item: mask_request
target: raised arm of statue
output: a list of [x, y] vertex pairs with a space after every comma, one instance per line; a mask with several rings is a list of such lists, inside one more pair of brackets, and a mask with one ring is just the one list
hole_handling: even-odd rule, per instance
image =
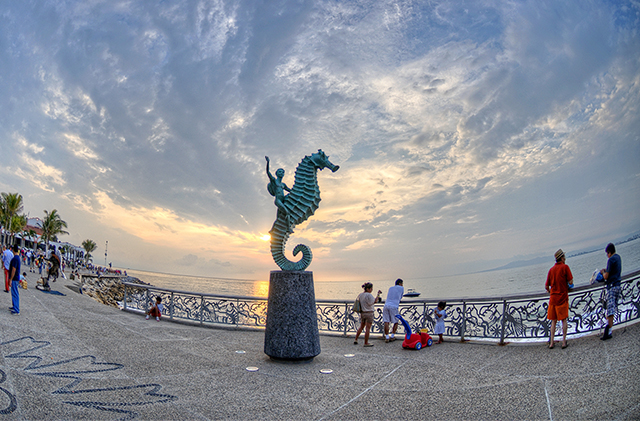
[[278, 209], [278, 212], [288, 221], [288, 211], [284, 204], [285, 200], [284, 190], [291, 192], [291, 189], [282, 181], [285, 171], [280, 167], [276, 172], [276, 178], [270, 173], [269, 168], [270, 161], [268, 156], [264, 156], [267, 162], [266, 167], [266, 171], [270, 181], [267, 186], [267, 188], [270, 194], [275, 197], [274, 203]]
[[[269, 168], [270, 160], [268, 156], [265, 156], [266, 162], [266, 172], [269, 178], [271, 184], [272, 183], [275, 181], [275, 179], [271, 173], [270, 172]], [[269, 192], [273, 195], [274, 195], [271, 191]]]

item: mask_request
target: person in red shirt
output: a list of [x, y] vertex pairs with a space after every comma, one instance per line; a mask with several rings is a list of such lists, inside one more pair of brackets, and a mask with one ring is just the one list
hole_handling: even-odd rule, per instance
[[549, 270], [545, 286], [545, 288], [550, 295], [547, 318], [552, 321], [550, 330], [549, 349], [554, 349], [554, 337], [557, 321], [561, 319], [563, 327], [563, 334], [562, 349], [567, 348], [566, 336], [568, 327], [567, 323], [569, 303], [568, 302], [568, 292], [569, 288], [573, 287], [573, 277], [569, 266], [565, 264], [565, 255], [561, 248], [555, 254], [556, 264]]

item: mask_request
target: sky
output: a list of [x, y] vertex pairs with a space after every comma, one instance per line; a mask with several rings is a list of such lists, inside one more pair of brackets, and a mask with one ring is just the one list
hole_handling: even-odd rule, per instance
[[414, 279], [489, 269], [513, 261], [579, 249], [600, 246], [640, 229], [640, 2], [634, 1], [389, 1], [383, 0], [341, 1], [156, 1], [82, 0], [0, 1], [0, 192], [22, 193], [25, 213], [43, 218], [45, 210], [57, 209], [70, 231], [58, 239], [79, 245], [87, 238], [97, 242], [94, 264], [110, 262], [117, 267], [202, 276], [264, 280], [276, 269], [266, 240], [277, 210], [266, 188], [265, 156], [270, 156], [272, 172], [282, 167], [289, 187], [301, 158], [322, 149], [340, 170], [318, 172], [321, 206], [307, 222], [296, 227], [286, 249], [292, 261], [292, 247], [303, 242], [314, 251], [310, 269], [316, 280], [363, 280]]

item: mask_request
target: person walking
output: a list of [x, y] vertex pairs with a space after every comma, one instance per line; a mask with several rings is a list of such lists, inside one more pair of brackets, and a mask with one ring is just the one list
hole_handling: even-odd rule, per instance
[[358, 339], [362, 331], [366, 328], [364, 336], [364, 347], [371, 347], [374, 345], [369, 342], [370, 331], [374, 318], [374, 304], [381, 301], [380, 295], [383, 292], [379, 290], [375, 298], [371, 293], [373, 288], [373, 283], [367, 282], [361, 286], [365, 292], [360, 293], [358, 297], [361, 307], [361, 311], [360, 316], [361, 324], [356, 334], [354, 344], [358, 345]]
[[14, 244], [13, 249], [14, 256], [11, 260], [10, 265], [11, 291], [12, 301], [11, 314], [20, 314], [19, 301], [20, 272], [21, 262], [20, 255], [18, 250], [18, 246]]
[[549, 343], [549, 349], [553, 349], [555, 344], [554, 339], [557, 321], [562, 321], [563, 337], [561, 349], [565, 349], [568, 346], [566, 341], [568, 310], [569, 306], [568, 301], [568, 290], [573, 287], [573, 277], [569, 266], [565, 264], [566, 258], [562, 248], [555, 252], [556, 264], [549, 270], [545, 286], [546, 291], [550, 293], [550, 297], [548, 307], [547, 319], [551, 320], [550, 336]]
[[605, 288], [607, 292], [606, 308], [607, 324], [601, 340], [607, 340], [612, 338], [612, 329], [614, 322], [614, 315], [616, 314], [619, 299], [621, 292], [621, 281], [622, 263], [621, 258], [617, 253], [613, 243], [609, 243], [605, 249], [606, 254], [608, 258], [606, 269], [602, 269], [601, 272], [605, 281]]
[[5, 292], [8, 293], [11, 287], [11, 280], [9, 271], [10, 267], [10, 263], [14, 256], [12, 252], [9, 247], [3, 246], [4, 250], [2, 255], [2, 259], [4, 271], [5, 279]]
[[[395, 335], [398, 325], [398, 320], [395, 316], [399, 313], [399, 304], [404, 294], [403, 281], [402, 279], [397, 279], [394, 286], [389, 288], [387, 296], [383, 309], [383, 319], [384, 325], [385, 343], [395, 341]], [[393, 322], [392, 333], [389, 335], [389, 324]]]

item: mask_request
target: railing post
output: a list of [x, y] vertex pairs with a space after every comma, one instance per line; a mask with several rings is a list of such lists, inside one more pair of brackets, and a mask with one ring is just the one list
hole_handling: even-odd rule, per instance
[[421, 329], [424, 329], [426, 324], [427, 313], [427, 309], [426, 302], [423, 302], [423, 309], [422, 322]]
[[169, 309], [170, 313], [170, 320], [173, 320], [174, 314], [174, 292], [171, 292], [170, 299]]
[[204, 304], [204, 297], [205, 296], [201, 295], [200, 313], [200, 325], [204, 324], [203, 323]]
[[507, 301], [505, 298], [503, 301], [503, 308], [501, 326], [501, 330], [500, 345], [504, 345], [505, 330], [506, 322], [507, 305]]
[[[239, 299], [240, 298], [236, 299], [236, 304], [235, 309], [236, 307], [236, 312], [235, 323], [236, 327], [239, 327], [239, 320], [240, 316], [239, 305]], [[249, 305], [248, 307], [250, 307]]]
[[127, 285], [124, 285], [124, 297], [123, 308], [126, 312], [127, 308]]
[[462, 316], [461, 327], [461, 337], [460, 342], [464, 342], [465, 339], [464, 338], [466, 327], [466, 301], [463, 300], [463, 308], [462, 312], [463, 312]]
[[345, 303], [345, 307], [344, 324], [343, 334], [346, 338], [347, 335], [348, 329], [348, 323], [349, 307], [349, 303]]
[[146, 292], [146, 299], [145, 308], [142, 310], [146, 312], [150, 305], [150, 297], [149, 290], [147, 287]]

